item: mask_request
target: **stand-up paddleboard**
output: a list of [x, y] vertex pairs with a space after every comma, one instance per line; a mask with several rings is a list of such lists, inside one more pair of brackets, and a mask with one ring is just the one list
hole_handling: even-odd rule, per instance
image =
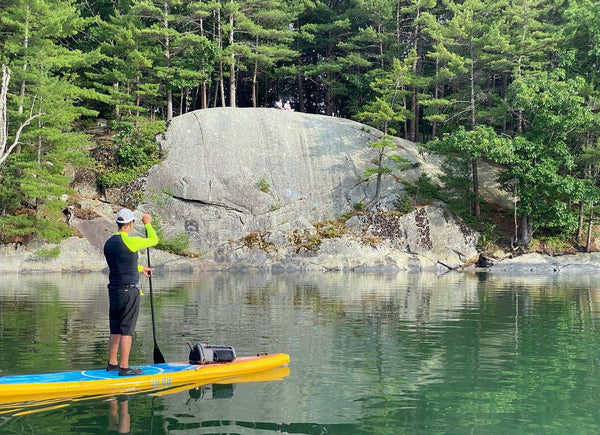
[[117, 372], [108, 372], [104, 369], [0, 377], [0, 404], [51, 399], [69, 399], [86, 396], [106, 396], [118, 394], [131, 394], [163, 390], [185, 385], [197, 385], [222, 382], [236, 382], [236, 378], [255, 375], [287, 365], [290, 360], [289, 355], [280, 353], [240, 357], [231, 362], [195, 365], [184, 362], [166, 363], [138, 366], [144, 371], [144, 375], [132, 376], [119, 376]]

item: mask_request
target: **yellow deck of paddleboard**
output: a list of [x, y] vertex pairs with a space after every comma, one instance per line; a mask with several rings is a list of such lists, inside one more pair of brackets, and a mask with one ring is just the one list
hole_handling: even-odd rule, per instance
[[235, 383], [235, 378], [264, 372], [287, 365], [290, 360], [289, 355], [280, 353], [238, 357], [232, 362], [201, 365], [192, 365], [184, 362], [157, 364], [138, 366], [146, 373], [138, 376], [119, 376], [117, 372], [108, 372], [104, 369], [81, 371], [0, 377], [0, 403], [17, 402], [28, 400], [38, 400], [46, 398], [71, 398], [80, 396], [107, 395], [123, 393], [132, 394], [138, 392], [162, 390], [189, 384], [206, 384], [230, 380]]

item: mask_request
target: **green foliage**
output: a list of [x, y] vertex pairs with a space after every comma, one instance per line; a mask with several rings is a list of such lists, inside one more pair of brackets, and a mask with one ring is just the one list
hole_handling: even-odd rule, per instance
[[35, 252], [35, 256], [40, 259], [51, 259], [56, 258], [59, 256], [60, 252], [60, 246], [55, 246], [55, 247], [47, 249], [39, 249]]
[[422, 204], [430, 202], [434, 199], [438, 199], [440, 192], [440, 188], [432, 182], [430, 177], [426, 173], [422, 172], [415, 184], [406, 183], [405, 185], [408, 192], [414, 195], [414, 202], [417, 204]]
[[187, 254], [188, 252], [190, 241], [188, 234], [186, 232], [182, 232], [168, 239], [160, 238], [158, 243], [157, 248], [162, 250], [177, 254]]
[[130, 169], [114, 169], [109, 172], [105, 172], [100, 174], [97, 179], [98, 185], [103, 188], [120, 187], [132, 182], [145, 173], [150, 168], [143, 165], [142, 167]]
[[165, 187], [159, 192], [153, 190], [149, 192], [149, 200], [160, 208], [165, 208], [172, 204], [173, 198], [173, 194], [170, 189]]
[[512, 143], [510, 139], [497, 134], [493, 128], [485, 126], [478, 126], [473, 130], [467, 130], [462, 126], [451, 133], [444, 135], [443, 139], [436, 138], [427, 143], [427, 147], [442, 153], [457, 153], [459, 157], [470, 160], [482, 157], [496, 162], [503, 163], [510, 161], [512, 154]]
[[157, 123], [143, 123], [136, 125], [130, 122], [118, 121], [112, 121], [112, 127], [115, 132], [113, 143], [117, 148], [115, 154], [115, 164], [107, 166], [97, 166], [98, 173], [97, 184], [102, 188], [123, 186], [133, 181], [145, 173], [149, 168], [160, 161], [159, 148], [155, 138], [158, 128]]
[[0, 243], [7, 243], [18, 242], [25, 243], [35, 237], [40, 240], [52, 243], [57, 243], [73, 234], [73, 230], [67, 226], [60, 212], [53, 211], [49, 209], [42, 208], [36, 213], [30, 210], [24, 210], [18, 214], [4, 216], [0, 218]]
[[261, 178], [257, 183], [258, 188], [264, 193], [269, 193], [270, 189], [270, 185], [269, 184], [266, 180], [265, 178]]
[[161, 221], [158, 216], [152, 216], [152, 225], [156, 232], [159, 241], [157, 245], [158, 249], [180, 255], [190, 255], [192, 254], [188, 251], [190, 242], [189, 235], [184, 231], [170, 238], [165, 237]]
[[[51, 2], [42, 1], [28, 4], [13, 1], [3, 6], [0, 28], [3, 38], [0, 47], [0, 61], [12, 70], [6, 101], [0, 102], [0, 112], [8, 137], [0, 133], [0, 155], [4, 154], [7, 143], [12, 145], [20, 131], [18, 143], [0, 169], [0, 192], [1, 240], [13, 237], [28, 239], [37, 237], [43, 240], [58, 241], [72, 233], [64, 223], [64, 218], [59, 211], [66, 206], [65, 202], [56, 198], [63, 198], [71, 193], [69, 177], [65, 176], [66, 170], [89, 163], [83, 152], [90, 144], [87, 136], [74, 130], [74, 124], [82, 115], [92, 116], [97, 113], [82, 102], [95, 95], [77, 83], [73, 70], [93, 61], [94, 53], [84, 53], [61, 44], [64, 40], [75, 36], [85, 23], [72, 2], [59, 0]], [[33, 121], [20, 130], [26, 120], [33, 117]]]
[[16, 240], [21, 241], [27, 241], [35, 232], [35, 218], [22, 212], [21, 214], [0, 216], [0, 242], [5, 243], [9, 243]]
[[397, 59], [393, 59], [392, 66], [389, 71], [377, 69], [372, 72], [371, 83], [370, 85], [375, 95], [374, 100], [368, 103], [363, 106], [363, 111], [357, 114], [356, 118], [372, 126], [381, 130], [386, 134], [393, 134], [399, 130], [401, 124], [410, 116], [410, 112], [401, 104], [402, 98], [408, 96], [410, 92], [405, 89], [410, 63], [410, 58], [402, 62]]
[[550, 230], [573, 231], [577, 226], [578, 217], [576, 209], [572, 207], [573, 201], [583, 201], [591, 191], [585, 188], [585, 181], [574, 176], [575, 163], [581, 148], [581, 135], [587, 131], [599, 132], [600, 120], [594, 110], [585, 99], [586, 87], [581, 79], [565, 79], [559, 70], [549, 74], [544, 73], [534, 77], [524, 77], [514, 82], [510, 88], [510, 100], [512, 105], [520, 109], [526, 122], [526, 127], [521, 135], [513, 139], [513, 154], [503, 178], [505, 182], [510, 182], [514, 185], [519, 197], [518, 205], [520, 214], [530, 217], [535, 226]]
[[150, 128], [136, 128], [132, 123], [126, 122], [119, 122], [113, 121], [113, 128], [115, 135], [112, 142], [119, 147], [116, 153], [119, 166], [123, 168], [130, 169], [141, 167], [149, 167], [158, 161], [158, 154], [159, 150], [158, 145], [154, 138], [153, 130]]
[[414, 208], [413, 204], [409, 196], [407, 195], [403, 195], [395, 202], [394, 206], [395, 205], [397, 211], [402, 214], [406, 214], [412, 212]]
[[322, 222], [314, 222], [313, 225], [317, 230], [318, 235], [322, 238], [338, 238], [346, 233], [344, 222], [337, 220], [329, 220]]
[[550, 255], [558, 255], [568, 253], [572, 254], [576, 252], [574, 248], [575, 242], [564, 235], [558, 236], [543, 236], [534, 238], [529, 245], [529, 252], [538, 252]]

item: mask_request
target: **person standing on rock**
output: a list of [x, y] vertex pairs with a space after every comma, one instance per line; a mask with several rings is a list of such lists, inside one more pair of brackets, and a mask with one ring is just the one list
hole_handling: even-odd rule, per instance
[[[107, 371], [118, 371], [120, 376], [140, 375], [144, 373], [141, 369], [129, 367], [129, 356], [139, 311], [140, 303], [139, 272], [148, 277], [152, 277], [153, 269], [146, 266], [138, 265], [138, 251], [157, 245], [158, 239], [155, 231], [151, 225], [151, 216], [145, 212], [141, 217], [146, 230], [146, 237], [129, 236], [135, 222], [135, 214], [130, 210], [124, 207], [116, 214], [116, 222], [119, 230], [104, 243], [104, 253], [109, 269], [109, 323], [110, 327], [109, 352]], [[120, 365], [117, 361], [120, 352]]]

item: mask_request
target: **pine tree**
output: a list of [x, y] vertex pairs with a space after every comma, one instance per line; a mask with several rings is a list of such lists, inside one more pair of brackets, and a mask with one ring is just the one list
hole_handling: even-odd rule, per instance
[[[152, 0], [135, 0], [130, 13], [141, 21], [142, 25], [139, 31], [140, 37], [145, 39], [148, 55], [152, 60], [152, 66], [157, 78], [162, 82], [166, 105], [165, 119], [168, 123], [174, 116], [173, 90], [177, 86], [174, 82], [177, 70], [172, 61], [184, 50], [177, 43], [183, 35], [181, 28], [186, 20], [185, 7], [181, 0], [168, 0], [164, 1]], [[187, 76], [190, 71], [185, 71], [183, 76]]]
[[[458, 125], [467, 125], [470, 130], [475, 130], [479, 123], [478, 108], [485, 97], [481, 91], [482, 85], [487, 78], [483, 62], [483, 54], [484, 48], [489, 42], [487, 31], [496, 14], [497, 3], [491, 4], [478, 0], [465, 0], [461, 2], [453, 0], [447, 0], [445, 4], [449, 15], [447, 19], [435, 26], [429, 17], [429, 22], [432, 27], [431, 33], [436, 39], [435, 49], [429, 54], [438, 60], [455, 63], [447, 70], [456, 81], [458, 85], [456, 95], [449, 98], [455, 105], [453, 117]], [[476, 218], [480, 218], [480, 203], [478, 165], [479, 156], [474, 156], [471, 165], [474, 206], [473, 212]]]
[[[96, 115], [94, 111], [82, 106], [80, 102], [96, 98], [95, 92], [76, 86], [77, 68], [94, 63], [98, 57], [96, 52], [85, 54], [77, 50], [73, 50], [63, 44], [65, 39], [74, 35], [85, 25], [72, 2], [68, 0], [13, 2], [3, 12], [1, 32], [5, 35], [1, 56], [5, 59], [17, 86], [15, 92], [8, 89], [3, 109], [10, 119], [6, 132], [17, 131], [11, 143], [19, 143], [4, 161], [0, 182], [3, 186], [2, 210], [4, 214], [2, 224], [7, 232], [14, 230], [16, 224], [23, 232], [34, 231], [42, 238], [54, 239], [65, 232], [66, 228], [55, 223], [65, 202], [58, 198], [70, 192], [69, 179], [63, 176], [65, 164], [76, 165], [83, 161], [81, 150], [88, 145], [87, 136], [74, 132], [74, 121], [85, 115]], [[35, 210], [35, 213], [22, 214], [17, 218], [8, 215], [19, 208]], [[22, 130], [16, 126], [25, 124], [33, 120], [27, 129]]]
[[249, 50], [246, 56], [240, 61], [246, 64], [245, 69], [251, 72], [251, 99], [253, 107], [257, 107], [259, 103], [258, 91], [259, 77], [262, 76], [266, 77], [271, 74], [276, 66], [289, 61], [296, 57], [298, 53], [290, 48], [292, 40], [292, 31], [289, 26], [296, 20], [297, 8], [292, 7], [293, 3], [276, 0], [246, 0], [242, 8], [243, 13], [246, 19], [241, 22], [239, 33], [243, 34], [240, 43], [248, 46]]
[[380, 198], [382, 177], [392, 172], [392, 168], [386, 165], [387, 161], [392, 161], [395, 169], [403, 169], [407, 161], [396, 154], [392, 154], [395, 148], [392, 137], [397, 131], [397, 125], [401, 125], [410, 114], [402, 103], [405, 96], [410, 94], [405, 85], [406, 75], [412, 65], [412, 58], [402, 63], [394, 58], [392, 69], [388, 72], [377, 70], [377, 75], [372, 84], [373, 90], [377, 95], [371, 103], [365, 106], [365, 110], [356, 117], [381, 130], [384, 134], [377, 140], [368, 145], [377, 151], [376, 158], [371, 162], [376, 166], [365, 169], [366, 178], [376, 174], [376, 190], [375, 199]]
[[332, 1], [316, 1], [299, 16], [300, 39], [303, 43], [302, 50], [303, 56], [298, 59], [298, 69], [304, 78], [309, 80], [310, 88], [305, 88], [306, 94], [298, 97], [308, 99], [302, 106], [306, 106], [308, 111], [330, 115], [339, 115], [342, 111], [341, 103], [345, 90], [341, 81], [344, 73], [344, 65], [337, 59], [344, 56], [340, 49], [340, 43], [352, 34], [350, 21], [346, 16], [347, 2]]

